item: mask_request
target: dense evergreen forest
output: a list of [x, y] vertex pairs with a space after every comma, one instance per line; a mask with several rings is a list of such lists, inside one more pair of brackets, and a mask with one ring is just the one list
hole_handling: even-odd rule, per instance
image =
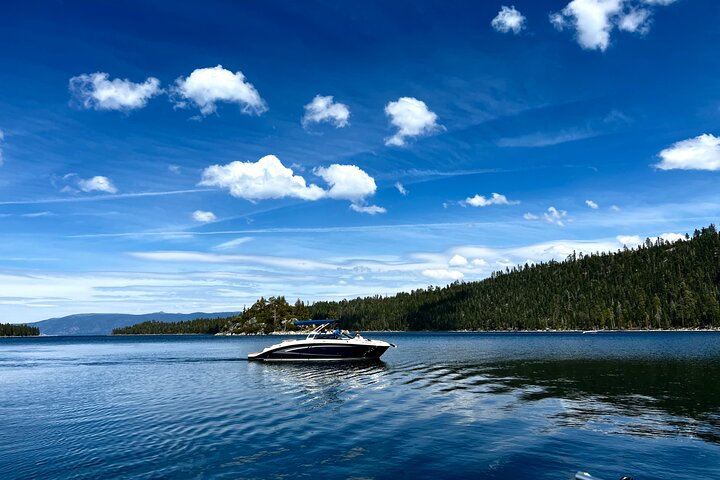
[[244, 310], [242, 314], [231, 317], [215, 319], [201, 319], [189, 321], [175, 322], [148, 321], [127, 327], [113, 329], [113, 335], [164, 334], [254, 334], [269, 333], [275, 331], [284, 331], [291, 332], [297, 330], [292, 320], [310, 318], [311, 311], [300, 299], [293, 305], [288, 304], [284, 297], [271, 297], [267, 299], [262, 298], [249, 308]]
[[561, 263], [553, 261], [532, 266], [526, 265], [494, 273], [491, 277], [479, 282], [455, 283], [443, 288], [431, 287], [388, 297], [377, 296], [337, 302], [318, 302], [311, 306], [312, 318], [338, 318], [346, 328], [362, 330], [447, 330], [644, 329], [720, 328], [720, 235], [712, 224], [682, 241], [648, 240], [636, 249], [584, 256], [574, 254]]
[[216, 334], [227, 324], [228, 318], [203, 318], [194, 320], [174, 322], [148, 321], [125, 327], [113, 329], [112, 335], [132, 335], [165, 334]]
[[298, 300], [292, 306], [282, 297], [262, 298], [240, 315], [231, 318], [174, 323], [149, 322], [114, 331], [114, 333], [196, 333], [246, 334], [296, 330], [293, 319], [338, 319], [344, 328], [355, 330], [562, 330], [720, 328], [720, 235], [712, 224], [677, 242], [668, 242], [662, 239], [648, 240], [638, 248], [585, 256], [573, 254], [562, 262], [552, 261], [535, 265], [525, 265], [494, 273], [487, 279], [476, 282], [456, 282], [445, 287], [430, 287], [386, 297], [376, 296], [336, 302], [319, 302], [309, 305]]
[[25, 325], [13, 324], [0, 324], [0, 337], [5, 336], [38, 336], [40, 332], [39, 328]]
[[299, 299], [291, 306], [283, 296], [266, 299], [261, 298], [239, 316], [231, 317], [223, 329], [223, 334], [244, 334], [269, 333], [275, 331], [291, 332], [299, 329], [293, 324], [294, 320], [310, 319], [312, 309]]

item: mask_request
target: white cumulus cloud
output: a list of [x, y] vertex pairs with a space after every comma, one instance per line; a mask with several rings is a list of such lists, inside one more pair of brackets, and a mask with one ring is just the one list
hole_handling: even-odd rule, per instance
[[354, 165], [345, 165], [333, 164], [326, 168], [321, 167], [314, 170], [314, 173], [322, 178], [330, 185], [330, 189], [326, 193], [327, 197], [335, 199], [346, 199], [352, 201], [353, 203], [362, 202], [365, 198], [374, 194], [377, 188], [374, 179], [361, 169]]
[[73, 96], [83, 108], [99, 110], [114, 110], [127, 111], [145, 107], [149, 99], [161, 93], [160, 82], [157, 78], [149, 77], [142, 83], [135, 83], [127, 79], [109, 79], [109, 73], [97, 72], [90, 74], [83, 74], [73, 77], [69, 81], [69, 90]]
[[[620, 244], [628, 247], [629, 248], [633, 248], [643, 244], [645, 240], [638, 235], [619, 235], [615, 238]], [[650, 237], [650, 239], [653, 243], [660, 239], [673, 243], [678, 241], [682, 241], [686, 239], [685, 235], [683, 234], [671, 232], [667, 232], [654, 237]]]
[[598, 209], [599, 207], [599, 205], [595, 202], [591, 200], [586, 200], [585, 202], [588, 207], [592, 209]]
[[590, 49], [606, 50], [610, 41], [610, 33], [613, 28], [613, 17], [619, 14], [622, 10], [622, 0], [573, 0], [559, 13], [551, 15], [551, 22], [559, 30], [571, 24], [576, 29], [578, 42], [583, 48]]
[[463, 201], [459, 202], [463, 205], [468, 205], [476, 207], [483, 207], [491, 205], [515, 205], [521, 203], [518, 201], [512, 201], [508, 200], [506, 196], [501, 194], [496, 193], [492, 193], [491, 197], [487, 198], [478, 194], [473, 197], [468, 197]]
[[285, 198], [295, 198], [312, 201], [324, 198], [349, 200], [354, 211], [371, 214], [385, 213], [385, 209], [374, 205], [366, 206], [366, 199], [375, 194], [377, 187], [373, 178], [357, 166], [333, 164], [328, 167], [319, 167], [314, 170], [315, 175], [320, 176], [330, 188], [324, 189], [315, 184], [308, 184], [302, 176], [296, 175], [291, 168], [285, 167], [275, 155], [268, 155], [255, 162], [245, 162], [235, 161], [225, 165], [212, 165], [203, 171], [200, 185], [229, 189], [230, 195], [252, 201]]
[[348, 106], [342, 103], [334, 102], [333, 96], [326, 96], [316, 95], [312, 101], [305, 106], [305, 114], [302, 120], [303, 127], [307, 127], [311, 123], [327, 122], [333, 125], [337, 128], [341, 128], [347, 126], [350, 113]]
[[472, 267], [477, 268], [483, 268], [488, 266], [489, 265], [487, 261], [481, 258], [476, 258], [478, 259], [473, 259], [471, 263]]
[[289, 197], [307, 200], [317, 200], [324, 197], [326, 192], [315, 184], [308, 185], [302, 176], [294, 175], [293, 170], [284, 166], [276, 156], [268, 155], [255, 162], [245, 162], [235, 161], [225, 165], [213, 165], [205, 169], [202, 173], [201, 186], [210, 186], [228, 189], [231, 195], [251, 201]]
[[78, 188], [84, 192], [91, 192], [96, 191], [109, 193], [113, 194], [118, 192], [118, 190], [109, 178], [104, 176], [95, 176], [88, 179], [79, 179], [77, 183]]
[[468, 259], [461, 255], [456, 254], [449, 260], [448, 265], [451, 267], [463, 267], [468, 265]]
[[640, 245], [644, 241], [637, 235], [618, 235], [616, 238], [619, 243], [630, 248]]
[[538, 220], [539, 218], [539, 216], [531, 213], [529, 212], [528, 212], [523, 215], [523, 217], [524, 219], [529, 220]]
[[615, 28], [632, 33], [645, 34], [649, 31], [653, 7], [670, 5], [675, 0], [571, 0], [562, 11], [550, 14], [550, 21], [559, 31], [569, 27], [575, 29], [577, 41], [582, 48], [604, 51], [609, 47], [611, 33]]
[[720, 170], [720, 137], [716, 137], [711, 134], [704, 134], [697, 137], [677, 142], [658, 153], [661, 160], [655, 167], [664, 170], [678, 169], [689, 170]]
[[176, 106], [181, 107], [186, 107], [188, 101], [197, 106], [204, 116], [216, 112], [216, 103], [221, 102], [235, 103], [241, 106], [243, 112], [250, 114], [261, 114], [268, 110], [266, 104], [252, 84], [248, 82], [241, 71], [234, 72], [224, 69], [221, 64], [215, 67], [195, 69], [187, 78], [180, 77], [176, 80], [173, 92], [177, 99]]
[[192, 217], [195, 221], [203, 223], [208, 223], [216, 221], [217, 219], [216, 215], [212, 211], [208, 211], [197, 210], [193, 212]]
[[429, 109], [423, 101], [410, 97], [401, 97], [397, 101], [389, 102], [385, 108], [385, 113], [390, 119], [391, 124], [399, 129], [393, 136], [386, 139], [385, 144], [389, 146], [404, 146], [408, 138], [428, 135], [444, 128], [437, 123], [438, 116]]
[[525, 26], [526, 18], [513, 6], [508, 7], [506, 6], [502, 6], [496, 17], [491, 21], [491, 25], [497, 32], [507, 33], [511, 31], [517, 35]]
[[422, 275], [426, 277], [430, 278], [434, 280], [449, 281], [454, 281], [462, 279], [465, 275], [461, 272], [456, 270], [442, 269], [427, 269], [422, 271]]
[[686, 238], [684, 234], [668, 232], [669, 233], [663, 233], [658, 237], [669, 242], [674, 242], [678, 241], [683, 240]]
[[396, 182], [394, 185], [395, 187], [401, 195], [406, 196], [407, 196], [409, 192], [407, 190], [400, 182]]

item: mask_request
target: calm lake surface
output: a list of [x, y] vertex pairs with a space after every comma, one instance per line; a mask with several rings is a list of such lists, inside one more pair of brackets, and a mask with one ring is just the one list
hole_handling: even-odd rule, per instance
[[0, 479], [143, 478], [381, 478], [569, 479], [579, 469], [610, 480], [626, 474], [641, 479], [720, 479], [720, 333], [672, 332], [667, 333], [537, 334], [368, 334], [399, 345], [385, 354], [382, 362], [366, 364], [270, 364], [246, 362], [245, 355], [277, 341], [279, 337], [49, 337], [0, 340]]

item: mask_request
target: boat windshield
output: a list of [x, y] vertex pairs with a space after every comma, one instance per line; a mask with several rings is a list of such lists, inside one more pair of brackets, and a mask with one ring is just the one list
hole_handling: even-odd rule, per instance
[[308, 338], [313, 337], [311, 338], [318, 339], [352, 339], [356, 336], [350, 332], [344, 331], [339, 332], [335, 331], [333, 332], [323, 332], [309, 335]]

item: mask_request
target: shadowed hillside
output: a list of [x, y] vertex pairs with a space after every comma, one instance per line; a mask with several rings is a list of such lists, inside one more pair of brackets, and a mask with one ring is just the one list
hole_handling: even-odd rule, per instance
[[125, 314], [98, 313], [80, 314], [46, 320], [32, 323], [31, 326], [38, 327], [42, 335], [109, 335], [113, 329], [123, 327], [150, 320], [175, 322], [191, 320], [199, 318], [222, 318], [236, 315], [238, 312], [198, 313], [190, 313], [186, 314], [158, 312], [154, 313], [137, 315]]
[[631, 329], [667, 329], [720, 327], [720, 236], [713, 224], [679, 242], [647, 241], [636, 249], [586, 256], [573, 254], [564, 261], [521, 266], [496, 273], [483, 281], [463, 283], [457, 282], [443, 288], [430, 287], [388, 297], [376, 296], [336, 302], [318, 302], [311, 306], [312, 318], [337, 318], [348, 328], [367, 330], [456, 330]]

